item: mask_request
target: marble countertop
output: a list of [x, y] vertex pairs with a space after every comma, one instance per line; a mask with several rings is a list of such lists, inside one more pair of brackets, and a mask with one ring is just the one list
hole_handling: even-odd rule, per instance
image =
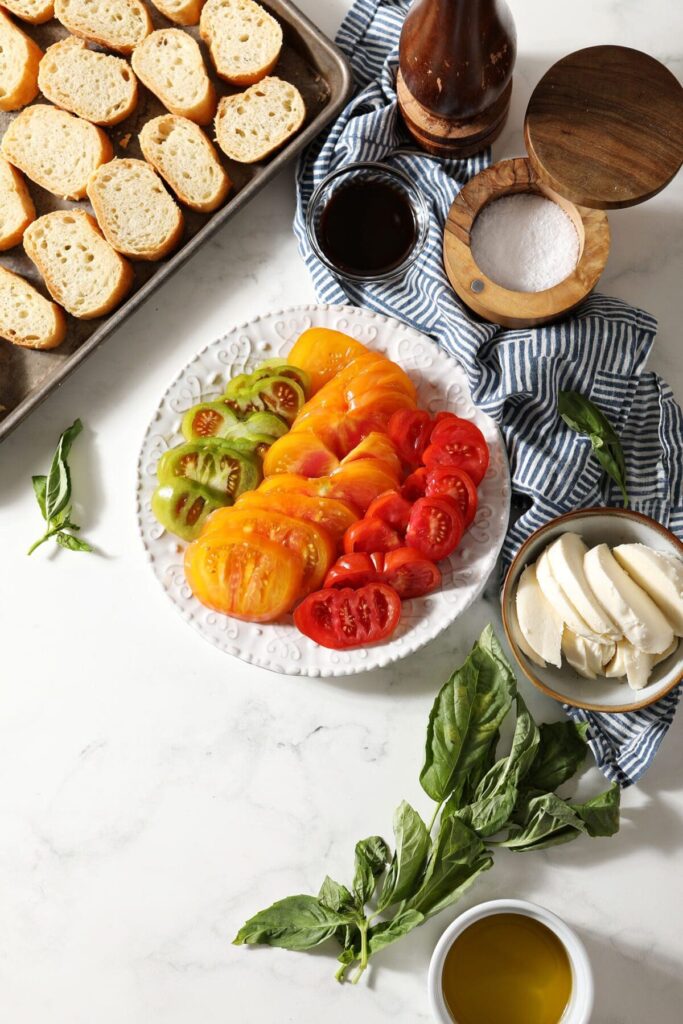
[[[341, 988], [333, 981], [331, 957], [231, 947], [230, 940], [245, 917], [287, 893], [316, 890], [326, 872], [349, 882], [355, 840], [376, 831], [390, 836], [392, 810], [404, 798], [427, 810], [418, 782], [426, 717], [435, 692], [488, 620], [499, 622], [496, 587], [435, 643], [395, 667], [350, 679], [322, 681], [277, 676], [231, 659], [208, 646], [180, 620], [148, 570], [136, 530], [133, 496], [136, 454], [151, 411], [168, 382], [198, 349], [229, 327], [264, 311], [315, 299], [292, 236], [293, 174], [291, 167], [235, 219], [0, 447], [2, 570], [0, 589], [0, 1016], [10, 1024], [318, 1024], [427, 1022], [426, 969], [434, 942], [458, 910], [489, 898], [511, 896], [536, 900], [574, 924], [588, 945], [597, 981], [596, 1024], [676, 1024], [683, 1000], [682, 849], [681, 715], [643, 784], [625, 793], [622, 832], [612, 840], [587, 840], [529, 857], [502, 854], [464, 901], [379, 956], [369, 983]], [[520, 125], [529, 92], [549, 63], [568, 51], [590, 44], [612, 42], [644, 48], [683, 76], [683, 6], [662, 0], [576, 0], [572, 3], [512, 0], [520, 43], [512, 115], [494, 156], [522, 153]], [[601, 287], [657, 315], [661, 327], [650, 365], [663, 374], [683, 400], [683, 364], [680, 356], [683, 186], [683, 176], [644, 206], [610, 214], [614, 245]], [[80, 524], [100, 553], [93, 558], [43, 549], [29, 560], [24, 553], [41, 529], [29, 477], [45, 470], [59, 433], [78, 414], [87, 426], [72, 455]], [[298, 0], [305, 11], [333, 35], [349, 0]], [[558, 707], [522, 683], [521, 689], [540, 718], [558, 718]]]

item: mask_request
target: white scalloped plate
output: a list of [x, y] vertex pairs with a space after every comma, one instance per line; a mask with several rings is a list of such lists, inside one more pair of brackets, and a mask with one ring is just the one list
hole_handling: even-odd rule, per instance
[[[430, 339], [396, 320], [360, 308], [311, 304], [269, 314], [237, 327], [202, 350], [179, 374], [162, 398], [144, 437], [138, 464], [137, 509], [140, 533], [154, 573], [178, 611], [204, 638], [228, 654], [277, 672], [313, 676], [344, 676], [387, 665], [419, 649], [453, 623], [478, 597], [495, 565], [507, 529], [510, 501], [509, 474], [504, 444], [495, 423], [472, 404], [464, 372], [454, 359], [442, 352]], [[286, 355], [299, 335], [310, 326], [323, 326], [346, 332], [400, 364], [408, 372], [416, 385], [421, 406], [431, 411], [447, 409], [474, 420], [484, 433], [491, 450], [491, 465], [479, 490], [479, 512], [456, 552], [442, 564], [443, 582], [441, 591], [404, 603], [400, 625], [389, 642], [345, 652], [326, 650], [299, 633], [289, 619], [277, 624], [256, 625], [217, 614], [202, 606], [190, 593], [183, 571], [183, 544], [162, 529], [150, 511], [158, 459], [167, 449], [183, 441], [180, 431], [181, 415], [195, 403], [221, 395], [226, 379], [251, 368], [266, 358]]]

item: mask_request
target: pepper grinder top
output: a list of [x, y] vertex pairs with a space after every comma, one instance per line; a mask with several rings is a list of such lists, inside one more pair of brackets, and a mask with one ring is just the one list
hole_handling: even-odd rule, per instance
[[438, 155], [466, 157], [489, 145], [501, 132], [508, 114], [512, 85], [512, 75], [516, 53], [516, 31], [510, 10], [505, 0], [416, 0], [406, 17], [400, 39], [397, 89], [399, 106], [409, 131], [423, 149]]

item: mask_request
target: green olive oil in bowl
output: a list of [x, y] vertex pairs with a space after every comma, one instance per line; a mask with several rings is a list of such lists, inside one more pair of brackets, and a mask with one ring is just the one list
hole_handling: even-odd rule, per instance
[[443, 997], [453, 1021], [459, 1024], [560, 1024], [572, 994], [572, 970], [567, 952], [563, 944], [550, 928], [534, 918], [515, 913], [499, 913], [484, 917], [471, 924], [455, 939], [445, 959], [442, 974]]

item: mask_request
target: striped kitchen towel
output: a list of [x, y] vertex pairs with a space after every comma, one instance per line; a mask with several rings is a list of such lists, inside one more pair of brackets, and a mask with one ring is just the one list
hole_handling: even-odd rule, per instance
[[[298, 168], [295, 232], [320, 299], [330, 303], [351, 303], [397, 317], [429, 335], [460, 361], [467, 374], [474, 401], [499, 423], [508, 448], [514, 496], [529, 506], [509, 531], [503, 554], [508, 561], [525, 537], [551, 517], [579, 507], [620, 504], [620, 495], [591, 456], [589, 442], [568, 430], [556, 415], [557, 390], [574, 389], [592, 398], [604, 410], [617, 429], [625, 446], [631, 507], [651, 515], [683, 536], [683, 416], [667, 384], [644, 367], [656, 333], [655, 319], [617, 299], [594, 294], [566, 321], [535, 329], [506, 330], [475, 320], [459, 303], [444, 273], [441, 254], [443, 226], [449, 206], [463, 184], [490, 162], [490, 151], [459, 161], [429, 156], [416, 148], [398, 116], [395, 88], [399, 35], [409, 0], [357, 0], [340, 28], [337, 41], [352, 63], [358, 91], [334, 124], [305, 153]], [[331, 170], [355, 160], [383, 160], [401, 169], [419, 184], [431, 208], [428, 242], [421, 256], [401, 279], [366, 285], [339, 280], [317, 260], [307, 243], [304, 225], [306, 207], [314, 188]], [[680, 694], [677, 689], [650, 708], [633, 713], [606, 715], [565, 708], [572, 718], [589, 722], [591, 747], [606, 777], [627, 786], [640, 778], [650, 765], [675, 713]]]

